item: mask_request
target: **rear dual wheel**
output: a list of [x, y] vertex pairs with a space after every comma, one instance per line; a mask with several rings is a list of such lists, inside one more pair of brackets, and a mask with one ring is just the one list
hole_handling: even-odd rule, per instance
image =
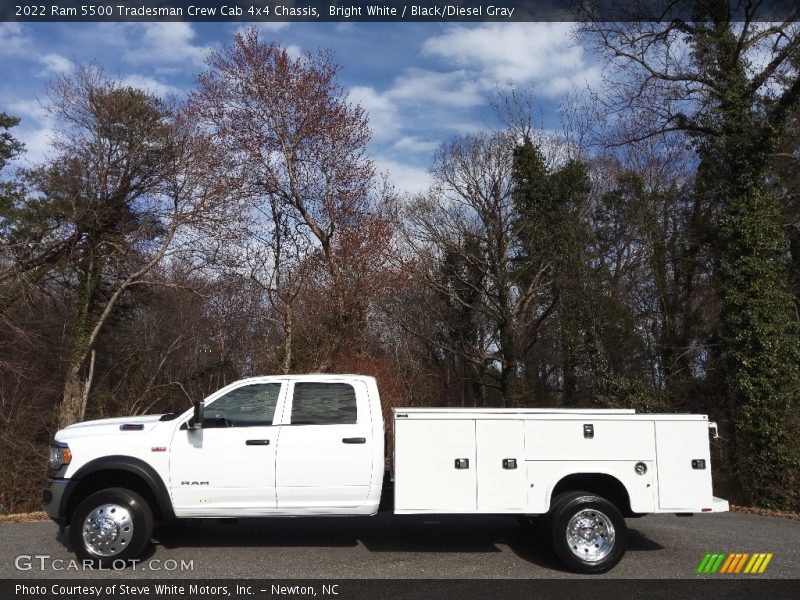
[[556, 497], [549, 517], [551, 541], [555, 553], [563, 565], [574, 572], [588, 574], [597, 574], [606, 572], [618, 564], [624, 555], [626, 547], [627, 530], [624, 519], [617, 508], [606, 499], [588, 492], [567, 492]]

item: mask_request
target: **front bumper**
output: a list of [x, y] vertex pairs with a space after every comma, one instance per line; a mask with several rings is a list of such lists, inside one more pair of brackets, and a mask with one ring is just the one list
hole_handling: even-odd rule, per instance
[[61, 526], [66, 526], [66, 497], [65, 493], [71, 481], [70, 479], [52, 478], [47, 478], [42, 493], [42, 504], [44, 512], [54, 521]]

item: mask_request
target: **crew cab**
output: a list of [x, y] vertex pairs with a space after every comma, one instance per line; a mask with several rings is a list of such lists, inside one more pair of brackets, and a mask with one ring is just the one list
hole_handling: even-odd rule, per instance
[[[225, 386], [183, 413], [104, 419], [75, 424], [59, 431], [50, 450], [47, 484], [43, 494], [44, 509], [59, 526], [68, 527], [71, 546], [80, 557], [101, 563], [137, 558], [146, 548], [155, 524], [190, 518], [340, 515], [374, 515], [379, 511], [385, 478], [384, 419], [376, 380], [369, 376], [316, 374], [249, 378]], [[632, 410], [395, 408], [393, 412], [393, 511], [398, 514], [441, 513], [510, 514], [544, 518], [549, 543], [565, 567], [583, 573], [603, 573], [619, 562], [625, 552], [626, 518], [651, 513], [702, 513], [728, 510], [728, 503], [713, 496], [710, 463], [709, 421], [705, 415], [637, 414]]]

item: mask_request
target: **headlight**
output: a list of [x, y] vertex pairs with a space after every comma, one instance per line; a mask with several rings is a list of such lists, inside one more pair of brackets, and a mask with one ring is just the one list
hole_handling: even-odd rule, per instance
[[63, 465], [68, 465], [71, 461], [72, 456], [69, 448], [66, 444], [51, 445], [49, 449], [49, 467], [53, 470], [59, 470]]

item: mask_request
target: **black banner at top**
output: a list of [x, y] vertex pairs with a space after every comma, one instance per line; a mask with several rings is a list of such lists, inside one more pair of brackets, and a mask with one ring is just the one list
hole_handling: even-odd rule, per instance
[[800, 4], [795, 0], [485, 0], [258, 0], [0, 0], [0, 21], [39, 22], [180, 21], [211, 22], [264, 22], [277, 21], [300, 22], [422, 22], [480, 22], [607, 21], [707, 21], [720, 19], [734, 22], [751, 21], [800, 21]]

